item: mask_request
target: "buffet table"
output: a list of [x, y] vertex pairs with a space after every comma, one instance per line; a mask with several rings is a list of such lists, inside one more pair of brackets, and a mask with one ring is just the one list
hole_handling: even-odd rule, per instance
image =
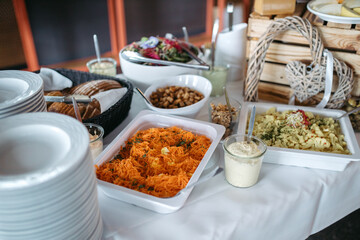
[[[258, 183], [250, 188], [235, 188], [228, 184], [223, 173], [222, 173], [195, 187], [183, 208], [172, 214], [161, 214], [107, 197], [99, 187], [98, 191], [100, 207], [104, 225], [103, 239], [256, 239], [301, 240], [323, 229], [352, 212], [360, 208], [360, 192], [358, 188], [360, 184], [360, 162], [351, 162], [343, 172], [320, 170], [263, 163]], [[104, 139], [104, 145], [109, 144], [136, 115], [140, 111], [147, 108], [140, 94], [134, 93], [133, 100], [129, 114], [122, 124], [121, 124]], [[228, 87], [231, 96], [241, 101], [241, 82], [229, 82]], [[207, 106], [197, 115], [196, 119], [208, 121], [208, 115]], [[221, 165], [223, 165], [223, 154], [220, 144], [217, 150]], [[357, 139], [359, 143], [359, 133]]]

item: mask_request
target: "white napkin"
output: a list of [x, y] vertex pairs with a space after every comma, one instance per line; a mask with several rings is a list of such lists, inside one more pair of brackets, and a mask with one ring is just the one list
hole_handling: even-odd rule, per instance
[[123, 87], [123, 88], [116, 89], [112, 89], [107, 91], [101, 92], [91, 97], [92, 100], [94, 98], [98, 100], [100, 104], [101, 112], [102, 113], [108, 109], [120, 99], [124, 96], [127, 91], [127, 88]]
[[72, 87], [72, 81], [59, 73], [57, 71], [47, 68], [41, 68], [40, 71], [39, 76], [43, 79], [44, 85], [44, 90], [46, 91], [59, 90], [63, 90], [61, 89]]

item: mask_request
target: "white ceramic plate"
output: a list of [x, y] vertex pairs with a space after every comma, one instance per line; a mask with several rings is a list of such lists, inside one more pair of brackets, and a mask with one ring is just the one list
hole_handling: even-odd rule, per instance
[[92, 218], [94, 218], [96, 213], [97, 198], [97, 194], [91, 194], [90, 197], [86, 198], [85, 201], [81, 201], [82, 204], [78, 207], [74, 209], [62, 218], [56, 218], [55, 221], [49, 222], [39, 227], [24, 229], [19, 229], [15, 231], [5, 231], [4, 233], [0, 232], [0, 238], [5, 237], [5, 239], [14, 239], [18, 237], [22, 237], [26, 236], [27, 239], [69, 239], [63, 235], [72, 235], [81, 230], [80, 227], [81, 226]]
[[354, 17], [347, 17], [332, 15], [319, 12], [315, 10], [311, 7], [312, 3], [316, 0], [312, 0], [314, 1], [310, 1], [307, 5], [307, 9], [312, 13], [320, 18], [325, 21], [336, 22], [334, 23], [351, 24], [360, 24], [360, 18]]
[[81, 239], [86, 236], [90, 236], [99, 222], [100, 215], [98, 204], [95, 175], [88, 147], [89, 143], [88, 132], [85, 127], [75, 119], [61, 114], [51, 113], [30, 113], [18, 115], [0, 120], [0, 150], [2, 154], [0, 161], [1, 168], [0, 173], [0, 239], [68, 239], [76, 235]]
[[3, 104], [13, 101], [20, 96], [23, 96], [25, 92], [29, 89], [29, 84], [25, 81], [21, 79], [15, 78], [0, 78], [0, 103]]
[[[98, 157], [96, 164], [100, 166], [101, 164], [110, 160], [116, 155], [120, 148], [120, 146], [124, 145], [126, 140], [133, 136], [138, 130], [147, 129], [151, 127], [164, 127], [177, 126], [189, 131], [209, 137], [212, 141], [212, 143], [193, 175], [188, 184], [190, 184], [198, 180], [221, 139], [221, 138], [225, 131], [223, 126], [202, 121], [175, 116], [168, 115], [164, 115], [148, 110], [144, 110], [139, 113], [128, 125], [108, 146]], [[192, 189], [190, 189], [183, 194], [170, 198], [161, 198], [153, 196], [107, 182], [97, 179], [98, 184], [105, 194], [112, 198], [123, 201], [161, 213], [168, 213], [176, 211], [183, 206]]]
[[17, 103], [8, 107], [0, 109], [1, 112], [11, 111], [10, 110], [25, 106], [26, 105], [27, 105], [35, 100], [35, 99], [40, 97], [41, 95], [42, 97], [44, 96], [43, 91], [39, 91], [39, 92], [32, 94], [30, 97], [23, 101]]
[[[7, 216], [6, 219], [0, 219], [0, 230], [3, 225], [4, 224], [12, 222], [17, 222], [16, 228], [21, 225], [31, 224], [29, 225], [38, 224], [42, 224], [49, 223], [49, 220], [53, 220], [54, 216], [59, 217], [72, 211], [78, 207], [79, 202], [84, 201], [88, 197], [93, 183], [91, 178], [87, 176], [83, 176], [84, 180], [83, 181], [79, 181], [73, 187], [69, 186], [68, 187], [66, 192], [62, 192], [62, 196], [54, 195], [53, 198], [47, 197], [48, 201], [39, 204], [35, 201], [32, 202], [32, 206], [28, 206], [20, 204], [12, 206], [8, 206], [8, 211], [1, 211], [1, 216]], [[31, 221], [35, 219], [39, 219], [34, 223]], [[51, 218], [47, 219], [50, 214]], [[46, 209], [46, 212], [41, 210]], [[58, 212], [58, 214], [54, 213]]]
[[[97, 198], [96, 189], [96, 182], [95, 178], [88, 177], [85, 183], [79, 189], [75, 189], [72, 191], [79, 191], [78, 195], [70, 196], [66, 196], [65, 199], [57, 198], [57, 202], [54, 202], [53, 206], [43, 208], [42, 211], [38, 209], [29, 209], [29, 213], [24, 211], [22, 214], [15, 214], [16, 216], [7, 215], [9, 216], [5, 219], [7, 220], [3, 219], [1, 224], [5, 224], [12, 227], [13, 229], [17, 229], [17, 231], [38, 232], [50, 230], [54, 230], [55, 227], [58, 228], [59, 224], [68, 224], [68, 221], [72, 221], [77, 220], [69, 216], [74, 214], [77, 219], [82, 217], [77, 215], [76, 211], [80, 211], [88, 213], [94, 206], [93, 200]], [[47, 218], [46, 214], [52, 215]], [[67, 221], [63, 220], [67, 218]], [[70, 206], [65, 206], [67, 204]], [[27, 219], [23, 218], [26, 217]], [[33, 220], [34, 222], [30, 221]]]
[[50, 113], [25, 113], [6, 118], [0, 120], [0, 151], [2, 155], [0, 162], [0, 195], [7, 190], [12, 191], [38, 185], [55, 179], [79, 164], [85, 158], [88, 153], [89, 147], [88, 132], [85, 127], [75, 119], [62, 114]]
[[0, 114], [4, 114], [14, 112], [19, 112], [23, 111], [20, 109], [25, 109], [29, 107], [37, 104], [40, 102], [45, 102], [43, 93], [41, 90], [39, 93], [35, 94], [30, 98], [27, 100], [20, 103], [4, 109], [0, 109]]
[[[99, 212], [98, 208], [93, 208], [90, 212], [89, 210], [90, 215], [89, 216], [88, 221], [82, 223], [83, 227], [78, 229], [76, 228], [74, 229], [72, 234], [67, 237], [63, 238], [64, 239], [68, 239], [73, 237], [75, 239], [92, 239], [91, 237], [98, 226], [98, 225], [100, 218], [100, 210]], [[99, 239], [101, 239], [102, 238], [97, 238]], [[96, 238], [92, 238], [95, 239], [97, 239]]]
[[11, 116], [22, 113], [35, 112], [40, 112], [44, 111], [44, 106], [46, 106], [46, 104], [44, 100], [40, 98], [40, 100], [36, 102], [37, 101], [34, 101], [34, 105], [27, 105], [21, 108], [18, 108], [17, 110], [6, 112], [8, 113], [2, 113], [0, 114], [0, 118], [3, 118]]
[[102, 239], [103, 231], [103, 222], [101, 217], [98, 218], [98, 222], [97, 224], [95, 229], [94, 227], [94, 230], [91, 235], [91, 237], [83, 238], [86, 239]]
[[[347, 142], [347, 146], [351, 153], [351, 155], [340, 154], [320, 152], [313, 151], [292, 149], [274, 147], [270, 147], [269, 146], [264, 158], [264, 162], [288, 165], [305, 167], [339, 171], [344, 170], [349, 162], [354, 161], [360, 161], [360, 150], [357, 142], [356, 137], [348, 117], [344, 117], [340, 119], [340, 125], [346, 141]], [[340, 110], [326, 109], [319, 109], [311, 107], [264, 103], [253, 103], [247, 102], [244, 103], [241, 111], [238, 132], [243, 134], [246, 131], [247, 119], [250, 115], [251, 109], [255, 105], [257, 114], [266, 112], [270, 107], [275, 107], [277, 111], [282, 112], [286, 110], [294, 110], [301, 109], [305, 111], [311, 112], [317, 115], [329, 117], [337, 117], [346, 112]]]
[[[42, 185], [38, 187], [34, 187], [20, 191], [7, 191], [6, 194], [0, 194], [1, 198], [0, 210], [0, 214], [14, 211], [16, 209], [8, 209], [13, 206], [17, 206], [17, 210], [20, 206], [27, 207], [32, 206], [35, 200], [39, 205], [65, 193], [70, 189], [74, 187], [82, 179], [88, 177], [92, 170], [88, 171], [83, 171], [87, 164], [85, 160], [80, 165], [76, 166], [75, 170], [66, 174], [61, 175], [56, 179], [57, 181]], [[86, 159], [90, 158], [89, 154]], [[43, 191], [44, 188], [47, 191]]]
[[25, 71], [9, 70], [4, 71], [0, 71], [0, 109], [4, 109], [8, 107], [11, 107], [22, 102], [26, 101], [31, 98], [36, 94], [43, 89], [43, 81], [41, 77], [34, 73]]

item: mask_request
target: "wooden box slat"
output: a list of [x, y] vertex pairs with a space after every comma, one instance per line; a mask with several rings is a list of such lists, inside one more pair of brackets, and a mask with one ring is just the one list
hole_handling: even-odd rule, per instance
[[[346, 29], [332, 28], [325, 26], [317, 26], [322, 37], [324, 44], [327, 48], [334, 49], [338, 49], [352, 51], [355, 53], [360, 50], [360, 31], [353, 29]], [[260, 38], [261, 36], [267, 29], [271, 23], [272, 20], [256, 19], [249, 18], [248, 37], [251, 38]], [[307, 40], [298, 32], [290, 30], [278, 35], [275, 40], [281, 41], [286, 43], [303, 44], [308, 44]]]
[[[278, 84], [285, 85], [289, 86], [289, 83], [286, 77], [285, 70], [285, 65], [277, 64], [266, 62], [264, 65], [263, 71], [260, 78], [261, 79], [260, 81], [270, 82]], [[335, 92], [337, 88], [338, 82], [338, 76], [334, 74], [333, 79], [333, 83], [332, 92]]]
[[[310, 49], [309, 47], [273, 42], [269, 47], [267, 51], [265, 60], [271, 62], [282, 63], [286, 64], [292, 61], [304, 61], [311, 62], [312, 60]], [[355, 75], [360, 75], [360, 55], [348, 52], [338, 51], [331, 51], [334, 57], [346, 63], [353, 68]], [[254, 51], [256, 47], [257, 41], [249, 40], [249, 49], [248, 54]]]
[[[291, 97], [293, 93], [293, 91], [290, 87], [276, 84], [272, 83], [262, 82], [260, 82], [258, 87], [258, 91], [259, 97], [261, 100], [280, 103], [287, 104], [288, 104]], [[320, 102], [323, 97], [323, 96], [322, 92], [312, 98], [307, 100], [303, 102], [299, 102], [298, 100], [295, 101], [296, 105], [315, 105]]]
[[[283, 103], [288, 103], [290, 97], [293, 91], [290, 87], [285, 75], [285, 65], [292, 61], [301, 61], [309, 64], [312, 60], [308, 42], [299, 32], [289, 30], [278, 35], [268, 49], [265, 60], [264, 68], [260, 78], [258, 93], [260, 99]], [[308, 19], [311, 23], [317, 27], [322, 37], [325, 48], [329, 49], [336, 58], [345, 62], [354, 69], [354, 79], [355, 81], [352, 95], [356, 96], [360, 96], [360, 24], [355, 25], [326, 22], [306, 10], [306, 4], [298, 4], [294, 15]], [[259, 39], [273, 21], [280, 18], [286, 17], [287, 15], [262, 16], [254, 12], [249, 17], [248, 34], [247, 58], [251, 52], [253, 52]], [[334, 77], [333, 91], [337, 90], [338, 80], [336, 73]], [[316, 102], [321, 100], [322, 93], [314, 98]], [[312, 99], [307, 103], [315, 103]]]
[[352, 25], [353, 24], [345, 24], [330, 22], [328, 22], [327, 25], [327, 27], [337, 28], [346, 29], [351, 29]]
[[293, 92], [291, 88], [289, 87], [270, 83], [260, 82], [258, 86], [258, 94], [260, 99], [262, 100], [274, 102], [287, 104]]

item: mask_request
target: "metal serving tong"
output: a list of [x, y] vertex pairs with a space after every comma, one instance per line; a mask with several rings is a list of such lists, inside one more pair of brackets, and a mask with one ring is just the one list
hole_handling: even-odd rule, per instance
[[80, 103], [89, 103], [93, 100], [88, 96], [84, 95], [72, 95], [70, 96], [44, 96], [46, 102], [57, 102], [72, 103], [72, 98], [75, 98], [76, 101]]
[[192, 64], [176, 62], [149, 58], [142, 56], [140, 53], [132, 51], [124, 50], [121, 52], [121, 56], [128, 61], [138, 63], [142, 62], [145, 63], [151, 63], [170, 66], [174, 66], [190, 68], [201, 70], [209, 70], [210, 66], [204, 61], [194, 54], [183, 42], [179, 41], [178, 42], [180, 47], [186, 52], [190, 55], [190, 57], [197, 61], [200, 64]]
[[200, 65], [207, 66], [208, 66], [208, 64], [192, 52], [184, 43], [179, 41], [179, 43], [178, 41], [180, 47], [186, 52], [190, 55], [190, 57], [197, 61]]

